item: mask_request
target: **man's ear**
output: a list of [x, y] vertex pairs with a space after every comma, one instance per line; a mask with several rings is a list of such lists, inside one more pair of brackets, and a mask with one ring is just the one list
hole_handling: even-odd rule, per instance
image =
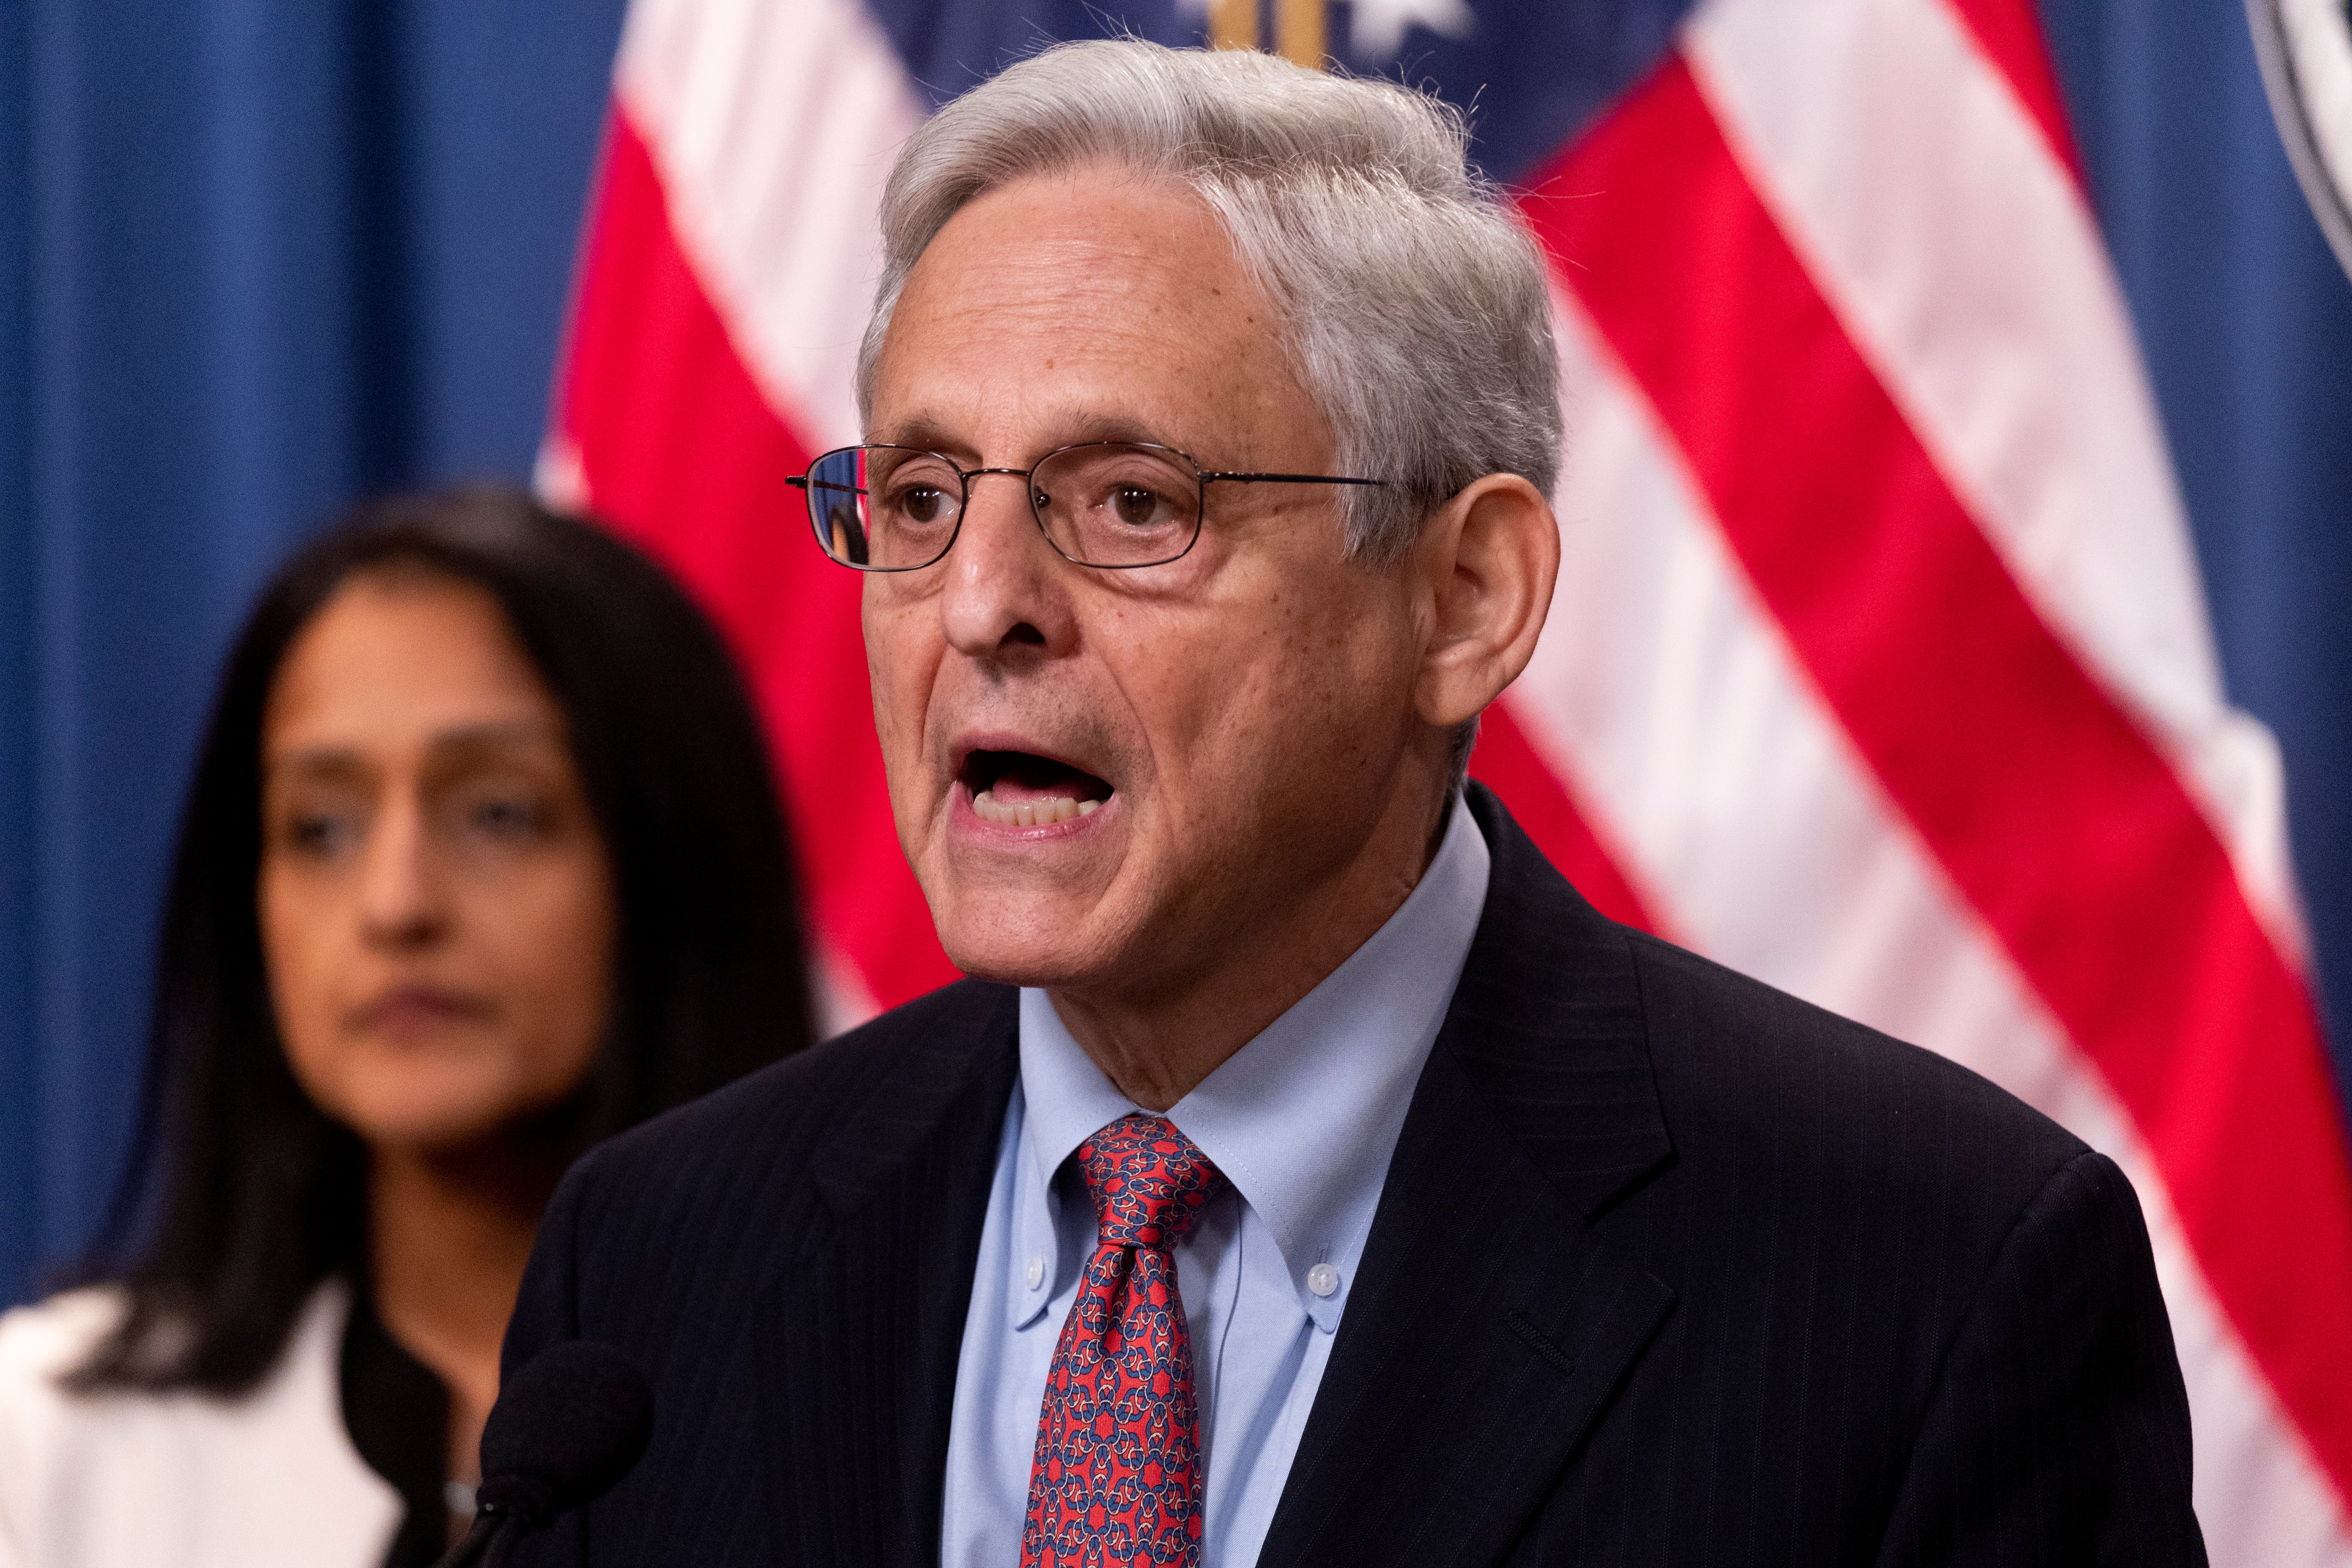
[[1430, 595], [1432, 624], [1414, 698], [1420, 717], [1433, 726], [1449, 729], [1478, 714], [1522, 671], [1531, 658], [1551, 601], [1561, 552], [1557, 522], [1546, 498], [1531, 482], [1515, 474], [1483, 477], [1458, 493], [1426, 525], [1414, 552]]

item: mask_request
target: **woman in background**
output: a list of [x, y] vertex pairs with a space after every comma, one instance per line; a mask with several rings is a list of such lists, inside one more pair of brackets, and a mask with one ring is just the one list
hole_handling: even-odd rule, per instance
[[548, 514], [518, 491], [475, 490], [378, 504], [296, 556], [267, 588], [234, 650], [198, 763], [167, 898], [142, 1134], [90, 1284], [0, 1319], [0, 1568], [289, 1564], [323, 1568], [430, 1563], [466, 1521], [481, 1425], [497, 1390], [499, 1347], [541, 1212], [563, 1168], [593, 1142], [808, 1044], [811, 1005], [791, 871], [761, 738], [737, 674], [712, 626], [651, 563], [605, 533]]

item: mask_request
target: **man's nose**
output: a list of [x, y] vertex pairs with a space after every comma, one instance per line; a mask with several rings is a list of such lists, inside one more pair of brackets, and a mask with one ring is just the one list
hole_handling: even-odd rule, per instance
[[409, 948], [431, 943], [448, 929], [448, 905], [441, 861], [419, 803], [405, 798], [391, 800], [370, 826], [362, 864], [361, 912], [363, 937], [373, 947]]
[[1038, 527], [1029, 501], [1029, 479], [1018, 474], [983, 473], [969, 479], [965, 514], [955, 543], [943, 563], [948, 578], [941, 591], [940, 610], [947, 641], [960, 652], [980, 658], [1000, 658], [1016, 648], [1034, 647], [1051, 652], [1065, 641], [1069, 625], [1065, 574], [1068, 569]]

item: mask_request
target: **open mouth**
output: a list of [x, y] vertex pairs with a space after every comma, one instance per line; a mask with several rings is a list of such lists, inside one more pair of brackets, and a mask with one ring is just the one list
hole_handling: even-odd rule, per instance
[[1086, 816], [1098, 809], [1113, 792], [1104, 780], [1052, 758], [1018, 751], [973, 751], [966, 759], [959, 777], [970, 793], [974, 814], [983, 821], [1004, 826], [1048, 826]]

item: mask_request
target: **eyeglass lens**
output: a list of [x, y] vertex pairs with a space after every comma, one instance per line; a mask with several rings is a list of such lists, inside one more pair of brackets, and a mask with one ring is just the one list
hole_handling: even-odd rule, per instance
[[[1198, 470], [1180, 455], [1138, 444], [1082, 445], [1053, 453], [1033, 469], [1027, 480], [1033, 513], [1056, 550], [1074, 562], [1095, 566], [1134, 567], [1174, 560], [1189, 551], [1200, 526], [1202, 481]], [[908, 570], [937, 562], [952, 542], [969, 487], [953, 464], [935, 454], [902, 447], [868, 447], [840, 449], [818, 459], [808, 473], [807, 496], [815, 531], [827, 552], [844, 564], [869, 570]]]

